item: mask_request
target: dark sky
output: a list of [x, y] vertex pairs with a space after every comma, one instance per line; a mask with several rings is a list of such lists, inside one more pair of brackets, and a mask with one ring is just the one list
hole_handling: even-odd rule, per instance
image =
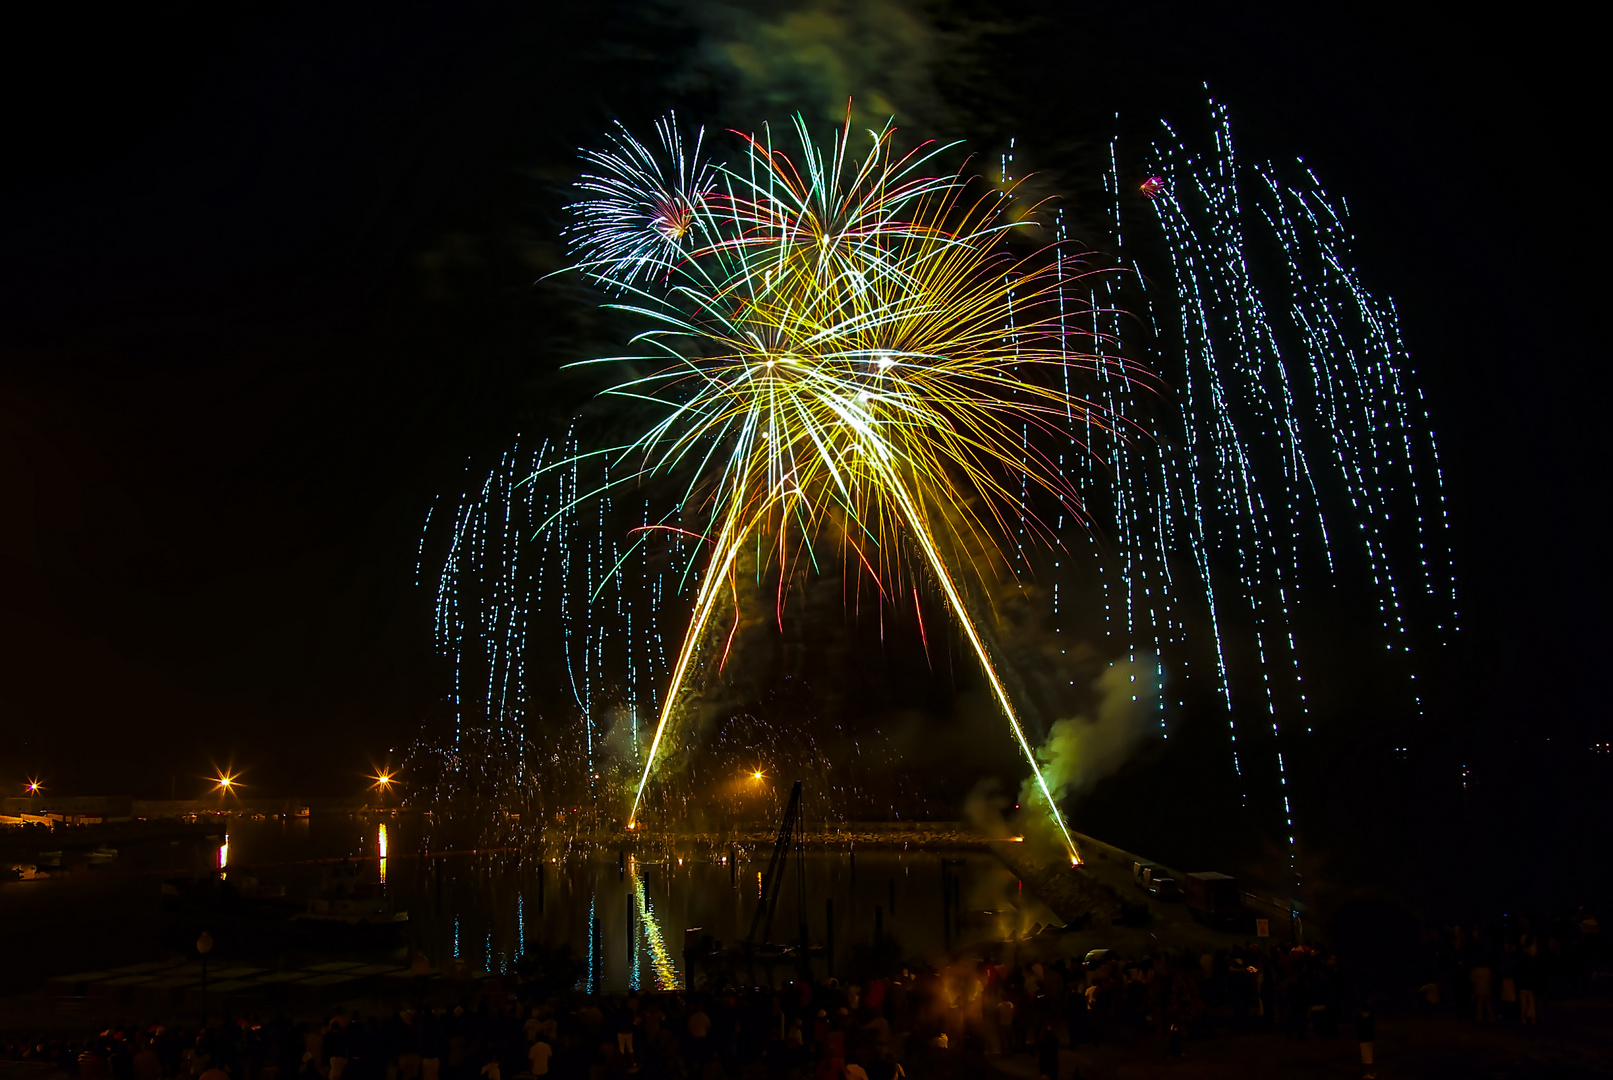
[[[702, 34], [677, 5], [258, 5], [154, 4], [102, 14], [60, 8], [4, 35], [0, 194], [0, 783], [41, 772], [59, 792], [197, 793], [210, 761], [234, 761], [262, 791], [342, 791], [409, 738], [435, 696], [421, 595], [412, 586], [419, 525], [434, 493], [530, 418], [566, 410], [576, 389], [552, 375], [579, 330], [532, 281], [556, 262], [554, 211], [577, 144], [594, 141], [608, 117], [700, 107], [702, 88], [683, 79]], [[1479, 21], [1471, 7], [1410, 12], [1407, 6], [1002, 5], [930, 8], [939, 26], [993, 24], [952, 93], [964, 122], [1006, 109], [1028, 127], [1081, 124], [1111, 111], [1180, 108], [1207, 79], [1264, 152], [1304, 155], [1355, 210], [1367, 276], [1396, 297], [1451, 467], [1467, 621], [1430, 739], [1462, 751], [1550, 733], [1577, 746], [1609, 735], [1600, 686], [1608, 644], [1602, 529], [1609, 484], [1600, 446], [1608, 381], [1600, 324], [1606, 217], [1594, 167], [1595, 64], [1583, 25]]]

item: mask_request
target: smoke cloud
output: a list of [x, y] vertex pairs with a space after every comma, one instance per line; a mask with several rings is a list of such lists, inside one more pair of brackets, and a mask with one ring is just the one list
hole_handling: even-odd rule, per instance
[[[1036, 752], [1043, 778], [1057, 806], [1088, 791], [1101, 780], [1115, 773], [1133, 756], [1150, 735], [1159, 733], [1157, 704], [1160, 692], [1158, 664], [1147, 660], [1115, 663], [1100, 674], [1093, 684], [1097, 702], [1089, 715], [1055, 720], [1047, 738]], [[1026, 816], [1024, 830], [1051, 832], [1046, 800], [1034, 777], [1027, 777], [1019, 791], [1020, 806], [1042, 810]]]
[[1079, 793], [1118, 770], [1151, 732], [1157, 732], [1158, 664], [1141, 661], [1114, 663], [1096, 679], [1097, 705], [1091, 717], [1077, 717], [1055, 721], [1044, 745], [1037, 752], [1045, 782], [1057, 801]]
[[[1112, 664], [1093, 681], [1095, 703], [1089, 714], [1055, 721], [1044, 744], [1036, 751], [1043, 775], [1056, 803], [1062, 804], [1090, 790], [1096, 783], [1119, 770], [1159, 728], [1156, 717], [1159, 692], [1158, 665], [1148, 659]], [[1007, 816], [1008, 800], [997, 781], [989, 777], [980, 781], [964, 800], [964, 819], [983, 836], [999, 839], [1021, 834], [1043, 854], [1063, 847], [1045, 809], [1047, 804], [1033, 776], [1025, 778], [1016, 797], [1022, 813], [1011, 823]]]
[[712, 83], [726, 110], [736, 117], [772, 117], [776, 122], [799, 111], [811, 122], [843, 120], [849, 99], [859, 122], [877, 124], [893, 115], [899, 122], [943, 126], [945, 108], [935, 90], [933, 72], [946, 58], [949, 42], [920, 10], [899, 0], [810, 0], [785, 4], [738, 1], [695, 4], [687, 12], [702, 32], [702, 45], [688, 80]]
[[980, 834], [990, 839], [1004, 839], [1014, 834], [1004, 812], [1008, 804], [999, 783], [994, 777], [986, 777], [979, 781], [966, 797], [963, 806], [963, 819]]

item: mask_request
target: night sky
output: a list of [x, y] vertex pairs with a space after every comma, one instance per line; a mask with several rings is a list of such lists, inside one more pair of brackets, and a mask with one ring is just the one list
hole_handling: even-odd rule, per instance
[[[413, 584], [419, 528], [432, 498], [521, 429], [570, 413], [588, 389], [555, 370], [588, 344], [590, 328], [563, 293], [534, 283], [561, 259], [556, 232], [577, 145], [594, 142], [611, 117], [640, 121], [672, 105], [693, 118], [734, 123], [758, 96], [711, 62], [711, 40], [740, 9], [716, 4], [249, 6], [160, 3], [104, 13], [58, 7], [5, 34], [0, 288], [0, 782], [40, 773], [58, 793], [200, 794], [210, 763], [234, 762], [262, 793], [356, 791], [373, 763], [398, 754], [442, 690], [430, 658], [427, 601]], [[1587, 747], [1612, 738], [1606, 704], [1606, 348], [1601, 330], [1606, 213], [1594, 163], [1599, 79], [1584, 25], [1479, 21], [1471, 7], [1409, 15], [1403, 5], [1351, 5], [1347, 14], [1247, 5], [962, 5], [882, 5], [921, 24], [949, 50], [919, 90], [898, 71], [884, 89], [900, 110], [988, 146], [1004, 132], [1078, 146], [1113, 112], [1198, 118], [1205, 84], [1232, 106], [1252, 154], [1302, 155], [1352, 207], [1366, 279], [1396, 299], [1449, 466], [1465, 617], [1461, 641], [1437, 667], [1438, 702], [1422, 728], [1369, 735], [1419, 747], [1432, 791], [1469, 763], [1511, 845], [1529, 830], [1580, 829], [1595, 804], [1571, 790], [1596, 778]], [[904, 46], [900, 17], [885, 41], [846, 40], [847, 71]]]

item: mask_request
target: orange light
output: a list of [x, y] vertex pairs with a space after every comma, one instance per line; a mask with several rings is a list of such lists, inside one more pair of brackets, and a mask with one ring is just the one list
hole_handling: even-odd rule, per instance
[[759, 781], [763, 779], [764, 775], [761, 771], [753, 772], [753, 779]]
[[27, 793], [31, 795], [38, 794], [42, 789], [41, 783], [36, 779], [30, 779], [25, 786]]
[[237, 783], [237, 778], [238, 774], [233, 774], [226, 772], [222, 772], [219, 776], [214, 778], [215, 790], [225, 794], [230, 794]]

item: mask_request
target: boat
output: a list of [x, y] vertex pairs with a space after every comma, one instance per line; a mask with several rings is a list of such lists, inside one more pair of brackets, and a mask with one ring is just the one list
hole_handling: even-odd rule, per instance
[[408, 911], [399, 911], [381, 883], [361, 881], [358, 864], [345, 861], [327, 871], [317, 891], [308, 898], [305, 910], [293, 916], [291, 920], [311, 925], [344, 926], [357, 930], [384, 931], [388, 929], [400, 930], [406, 927], [409, 920]]
[[302, 897], [287, 897], [284, 885], [259, 882], [246, 867], [229, 870], [226, 875], [195, 879], [171, 878], [162, 884], [164, 907], [176, 942], [207, 927], [217, 936], [221, 929], [237, 937], [244, 935], [283, 946], [295, 945], [330, 948], [393, 946], [401, 942], [409, 927], [408, 911], [400, 911], [378, 883], [360, 882], [360, 870], [355, 864], [347, 863], [329, 870], [317, 888]]
[[309, 900], [307, 910], [292, 916], [292, 921], [328, 922], [341, 923], [351, 926], [378, 926], [407, 923], [409, 919], [408, 911], [398, 911], [387, 898], [378, 896], [351, 896], [332, 898], [317, 898]]

